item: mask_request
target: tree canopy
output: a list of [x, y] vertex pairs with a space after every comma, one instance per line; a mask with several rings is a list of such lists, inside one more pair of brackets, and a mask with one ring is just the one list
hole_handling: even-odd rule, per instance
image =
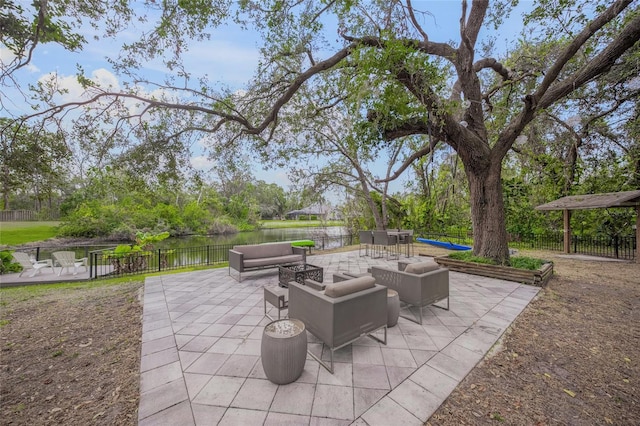
[[[235, 4], [221, 0], [212, 2], [170, 0], [145, 3], [145, 8], [120, 6], [118, 28], [142, 19], [149, 23], [137, 41], [124, 45], [117, 56], [110, 58], [114, 69], [128, 82], [117, 93], [81, 75], [87, 97], [63, 104], [52, 102], [55, 85], [39, 88], [45, 106], [31, 118], [53, 120], [70, 111], [82, 109], [83, 116], [105, 119], [84, 119], [76, 123], [85, 133], [108, 122], [113, 133], [163, 124], [162, 141], [182, 143], [187, 134], [216, 134], [212, 150], [227, 151], [239, 144], [269, 157], [268, 145], [301, 143], [296, 140], [283, 141], [278, 135], [331, 109], [349, 116], [353, 126], [349, 134], [357, 144], [368, 147], [388, 147], [404, 138], [418, 136], [417, 143], [387, 180], [396, 178], [415, 162], [432, 153], [437, 144], [448, 144], [461, 161], [468, 185], [474, 236], [474, 254], [509, 262], [502, 174], [505, 159], [524, 134], [532, 145], [540, 141], [532, 136], [540, 117], [561, 122], [580, 113], [586, 99], [604, 90], [611, 95], [611, 106], [602, 106], [602, 118], [617, 103], [637, 102], [638, 86], [629, 83], [637, 70], [640, 17], [637, 0], [598, 1], [594, 2], [539, 0], [523, 19], [523, 30], [512, 47], [519, 54], [494, 51], [490, 42], [482, 44], [481, 31], [497, 31], [517, 1], [462, 0], [459, 5], [456, 40], [434, 40], [429, 11], [420, 9], [424, 4], [405, 1], [302, 0], [245, 1]], [[209, 77], [191, 75], [183, 60], [192, 42], [207, 40], [212, 30], [231, 21], [261, 34], [261, 59], [252, 79], [242, 91], [233, 91], [210, 82]], [[166, 80], [153, 82], [144, 76], [145, 63], [158, 58], [166, 67]], [[598, 122], [598, 112], [593, 111], [592, 122], [583, 123], [590, 129]], [[19, 57], [20, 49], [10, 46]]]

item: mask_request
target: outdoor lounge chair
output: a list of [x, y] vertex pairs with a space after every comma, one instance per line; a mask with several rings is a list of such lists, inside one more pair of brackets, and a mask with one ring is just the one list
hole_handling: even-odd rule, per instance
[[74, 269], [73, 275], [76, 275], [78, 272], [78, 268], [82, 266], [87, 270], [87, 258], [76, 259], [75, 252], [71, 251], [59, 251], [57, 252], [53, 252], [52, 255], [55, 264], [59, 265], [61, 268], [58, 274], [59, 277], [65, 268], [67, 269], [67, 273], [69, 273], [69, 268], [73, 267]]
[[28, 276], [32, 277], [39, 273], [42, 268], [49, 267], [54, 273], [52, 261], [50, 259], [38, 261], [32, 261], [27, 253], [21, 252], [13, 252], [12, 255], [15, 261], [20, 264], [23, 268], [19, 275], [20, 278], [24, 272], [31, 269], [32, 273]]
[[[333, 375], [333, 352], [353, 342], [362, 336], [367, 335], [385, 344], [387, 339], [387, 288], [377, 284], [371, 276], [351, 279], [344, 281], [326, 285], [324, 291], [319, 291], [308, 285], [302, 285], [296, 282], [289, 282], [289, 317], [303, 321], [308, 331], [329, 347], [330, 351], [330, 366], [311, 352], [308, 353]], [[384, 340], [370, 334], [374, 332], [384, 328]]]
[[398, 292], [400, 301], [418, 308], [419, 316], [418, 321], [414, 318], [401, 315], [405, 318], [418, 323], [422, 325], [422, 308], [426, 306], [434, 304], [447, 298], [447, 303], [446, 308], [440, 306], [434, 305], [443, 309], [449, 310], [449, 270], [446, 268], [441, 268], [437, 263], [430, 261], [426, 262], [420, 262], [407, 265], [404, 271], [400, 271], [374, 266], [371, 269], [371, 274], [375, 279], [378, 284], [385, 286]]

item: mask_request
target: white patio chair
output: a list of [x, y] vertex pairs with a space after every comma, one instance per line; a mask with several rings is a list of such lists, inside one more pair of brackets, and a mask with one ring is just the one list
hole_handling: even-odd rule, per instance
[[82, 266], [87, 270], [87, 258], [76, 259], [75, 252], [71, 251], [59, 251], [51, 254], [55, 261], [55, 264], [58, 264], [61, 268], [58, 274], [60, 276], [65, 268], [67, 269], [67, 273], [69, 273], [69, 268], [73, 267], [74, 269], [73, 275], [76, 275], [78, 272], [78, 268]]
[[32, 271], [31, 275], [28, 277], [32, 277], [39, 273], [41, 269], [47, 267], [51, 268], [53, 274], [54, 273], [52, 261], [50, 259], [37, 261], [32, 261], [27, 253], [21, 252], [13, 252], [12, 255], [15, 261], [20, 264], [23, 268], [19, 275], [20, 278], [24, 272], [28, 270]]

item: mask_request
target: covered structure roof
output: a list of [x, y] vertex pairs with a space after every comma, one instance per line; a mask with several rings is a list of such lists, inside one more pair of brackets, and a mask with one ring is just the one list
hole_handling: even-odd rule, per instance
[[[636, 211], [636, 225], [634, 226], [636, 234], [636, 241], [640, 241], [640, 190], [581, 195], [567, 196], [545, 204], [536, 207], [536, 210], [564, 210], [564, 250], [567, 254], [571, 252], [571, 229], [570, 220], [571, 210], [622, 207], [635, 207]], [[635, 254], [636, 263], [640, 263], [640, 255]]]
[[536, 207], [536, 210], [573, 210], [618, 207], [632, 207], [640, 205], [640, 190], [595, 194], [579, 195], [567, 196], [545, 204]]

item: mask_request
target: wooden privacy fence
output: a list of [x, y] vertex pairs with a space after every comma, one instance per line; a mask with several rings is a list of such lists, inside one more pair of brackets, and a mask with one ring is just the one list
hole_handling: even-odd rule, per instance
[[0, 222], [23, 221], [34, 221], [38, 220], [37, 212], [28, 210], [2, 210], [0, 213]]

